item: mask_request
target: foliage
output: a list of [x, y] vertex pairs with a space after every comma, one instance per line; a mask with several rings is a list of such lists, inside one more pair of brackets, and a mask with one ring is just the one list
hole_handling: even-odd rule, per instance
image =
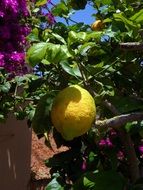
[[[71, 84], [77, 84], [82, 86], [88, 90], [94, 98], [97, 108], [97, 120], [105, 120], [116, 115], [129, 113], [141, 112], [143, 108], [143, 85], [142, 80], [143, 76], [142, 51], [143, 47], [142, 42], [143, 30], [143, 2], [140, 0], [136, 1], [130, 0], [96, 0], [77, 1], [75, 0], [61, 0], [56, 6], [49, 0], [47, 5], [45, 0], [38, 0], [29, 3], [30, 15], [28, 22], [31, 26], [31, 33], [26, 37], [30, 45], [26, 55], [26, 61], [33, 70], [33, 74], [27, 74], [20, 77], [16, 77], [9, 81], [7, 79], [7, 73], [1, 69], [0, 102], [0, 119], [3, 120], [10, 110], [14, 110], [18, 118], [24, 119], [27, 116], [31, 124], [31, 122], [35, 112], [35, 117], [43, 98], [47, 96], [45, 105], [42, 110], [47, 116], [41, 114], [37, 119], [36, 125], [42, 126], [38, 132], [38, 136], [45, 135], [46, 143], [50, 146], [48, 136], [52, 133], [58, 147], [65, 145], [70, 148], [66, 152], [60, 153], [45, 161], [46, 165], [51, 168], [52, 179], [45, 189], [82, 189], [115, 189], [138, 190], [142, 188], [142, 177], [139, 171], [142, 171], [143, 151], [142, 130], [143, 132], [143, 121], [138, 121], [128, 122], [124, 127], [118, 122], [119, 126], [112, 128], [112, 126], [105, 130], [100, 130], [95, 126], [86, 134], [70, 142], [64, 141], [58, 132], [54, 130], [50, 118], [50, 111], [53, 100], [59, 91]], [[86, 9], [87, 6], [92, 6], [95, 10], [95, 14], [91, 15], [97, 19], [102, 21], [104, 27], [99, 31], [93, 31], [90, 25], [86, 25], [72, 20], [70, 16], [79, 10]], [[57, 16], [61, 17], [64, 21], [58, 22]]]

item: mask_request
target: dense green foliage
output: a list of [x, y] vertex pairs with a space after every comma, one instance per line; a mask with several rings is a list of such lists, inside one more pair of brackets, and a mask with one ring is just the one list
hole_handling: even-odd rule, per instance
[[[26, 75], [22, 77], [17, 77], [11, 81], [5, 81], [4, 75], [1, 79], [3, 83], [0, 87], [0, 92], [2, 95], [1, 102], [5, 115], [14, 106], [17, 116], [22, 119], [27, 116], [31, 124], [31, 122], [35, 111], [36, 125], [36, 131], [39, 137], [45, 135], [46, 143], [50, 146], [48, 138], [49, 133], [51, 130], [58, 147], [65, 145], [69, 147], [68, 151], [58, 154], [46, 161], [46, 165], [51, 167], [52, 181], [47, 185], [46, 190], [60, 190], [64, 189], [83, 190], [102, 190], [106, 189], [115, 190], [140, 190], [143, 188], [142, 175], [140, 174], [143, 170], [143, 144], [142, 140], [143, 122], [134, 120], [123, 125], [118, 121], [119, 126], [112, 128], [112, 126], [105, 130], [100, 130], [95, 126], [86, 134], [70, 142], [64, 141], [58, 133], [53, 128], [50, 119], [50, 110], [54, 98], [59, 91], [71, 84], [77, 84], [82, 86], [88, 90], [94, 97], [97, 108], [97, 120], [102, 120], [113, 117], [120, 114], [128, 114], [142, 111], [143, 107], [143, 84], [142, 80], [143, 76], [143, 43], [142, 39], [143, 35], [143, 2], [140, 0], [136, 1], [132, 0], [84, 0], [80, 1], [74, 0], [61, 0], [60, 3], [52, 7], [52, 17], [63, 17], [66, 22], [54, 22], [49, 24], [45, 27], [41, 27], [41, 23], [45, 23], [46, 17], [37, 14], [41, 7], [46, 5], [46, 1], [42, 0], [37, 0], [35, 5], [31, 7], [31, 24], [32, 30], [30, 34], [27, 38], [31, 45], [27, 52], [27, 62], [34, 69], [34, 73]], [[74, 21], [72, 25], [70, 15], [79, 10], [86, 9], [86, 6], [92, 6], [95, 10], [95, 14], [90, 16], [95, 17], [95, 20], [100, 19], [104, 23], [104, 27], [100, 30], [96, 31], [92, 31], [91, 26]], [[20, 101], [25, 110], [16, 106]], [[17, 90], [24, 86], [22, 94]], [[28, 100], [28, 106], [22, 103]], [[41, 106], [44, 107], [38, 115]], [[2, 112], [0, 119], [4, 117]], [[41, 127], [37, 128], [39, 123]], [[48, 135], [44, 133], [48, 131]]]

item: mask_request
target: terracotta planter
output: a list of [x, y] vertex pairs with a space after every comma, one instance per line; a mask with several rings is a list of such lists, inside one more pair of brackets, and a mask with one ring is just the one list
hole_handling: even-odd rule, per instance
[[10, 116], [4, 124], [0, 123], [0, 189], [7, 190], [29, 190], [30, 176], [30, 171], [31, 151], [31, 131], [32, 130], [27, 127], [26, 121], [21, 121], [17, 120], [12, 116]]

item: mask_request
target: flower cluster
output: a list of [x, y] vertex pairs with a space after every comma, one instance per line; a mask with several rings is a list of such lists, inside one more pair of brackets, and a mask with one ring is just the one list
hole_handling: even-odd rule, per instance
[[[40, 17], [41, 15], [42, 20], [40, 24], [40, 28], [43, 29], [44, 29], [55, 24], [56, 22], [54, 15], [52, 13], [51, 9], [55, 6], [52, 2], [51, 0], [47, 0], [47, 3], [45, 5], [41, 6], [39, 13]], [[44, 18], [44, 19], [42, 18], [43, 16]]]
[[8, 73], [13, 76], [23, 74], [28, 71], [25, 65], [25, 51], [26, 43], [25, 36], [27, 36], [30, 31], [29, 27], [26, 24], [25, 19], [28, 15], [27, 5], [26, 4], [26, 0], [1, 0], [0, 3], [0, 67], [3, 67], [6, 71]]

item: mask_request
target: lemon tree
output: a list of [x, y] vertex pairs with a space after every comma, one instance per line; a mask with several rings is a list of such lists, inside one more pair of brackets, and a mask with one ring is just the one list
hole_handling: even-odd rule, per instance
[[[28, 38], [30, 43], [30, 47], [27, 52], [27, 62], [29, 66], [34, 68], [35, 75], [40, 77], [35, 80], [29, 81], [26, 87], [26, 92], [30, 89], [32, 98], [36, 96], [34, 103], [36, 110], [34, 118], [39, 119], [35, 126], [40, 128], [49, 135], [51, 132], [58, 147], [66, 145], [70, 150], [57, 154], [45, 162], [56, 174], [47, 188], [48, 189], [54, 185], [55, 189], [61, 188], [70, 189], [81, 189], [81, 185], [75, 182], [78, 180], [82, 182], [82, 189], [112, 189], [135, 189], [142, 186], [140, 169], [142, 171], [143, 153], [142, 133], [143, 125], [143, 83], [141, 82], [143, 77], [143, 42], [142, 38], [143, 34], [143, 2], [140, 0], [136, 1], [130, 0], [100, 0], [96, 1], [90, 0], [79, 1], [75, 0], [62, 0], [56, 5], [52, 7], [52, 15], [54, 18], [61, 17], [64, 21], [63, 23], [58, 20], [53, 24], [49, 24], [42, 28], [40, 23], [44, 24], [47, 18], [41, 14], [39, 4], [36, 4], [32, 13], [34, 19], [32, 23], [33, 28]], [[93, 15], [95, 22], [86, 24], [72, 20], [72, 16], [77, 10], [81, 10], [91, 7], [95, 10]], [[42, 104], [42, 110], [38, 113], [41, 97], [46, 95], [49, 100]], [[113, 184], [112, 176], [120, 176], [116, 183]], [[47, 114], [44, 119], [45, 107], [48, 106]], [[36, 84], [34, 89], [30, 87], [32, 83]], [[40, 0], [39, 3], [45, 5], [45, 1]], [[47, 95], [52, 92], [52, 98]], [[86, 22], [88, 20], [85, 13]], [[36, 125], [41, 121], [41, 125]], [[96, 176], [92, 179], [92, 174]]]

